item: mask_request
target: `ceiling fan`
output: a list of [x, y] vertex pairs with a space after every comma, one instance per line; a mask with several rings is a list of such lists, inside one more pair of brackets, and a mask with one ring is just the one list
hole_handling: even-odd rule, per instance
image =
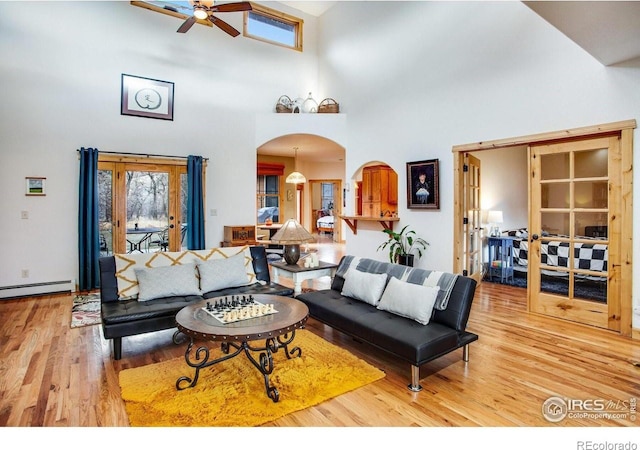
[[193, 7], [194, 14], [182, 24], [177, 31], [179, 33], [186, 33], [193, 25], [198, 20], [207, 20], [225, 32], [233, 37], [239, 36], [240, 32], [226, 22], [213, 15], [215, 13], [244, 11], [253, 10], [249, 1], [214, 5], [214, 0], [189, 0]]

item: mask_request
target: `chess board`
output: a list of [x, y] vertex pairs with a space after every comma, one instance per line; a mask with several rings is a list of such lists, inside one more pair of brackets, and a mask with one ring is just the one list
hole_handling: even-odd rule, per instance
[[201, 309], [214, 318], [223, 324], [227, 324], [274, 314], [279, 312], [273, 308], [273, 304], [264, 304], [255, 300], [252, 298], [241, 301], [229, 301], [225, 298], [224, 300], [219, 300], [213, 303], [209, 303]]

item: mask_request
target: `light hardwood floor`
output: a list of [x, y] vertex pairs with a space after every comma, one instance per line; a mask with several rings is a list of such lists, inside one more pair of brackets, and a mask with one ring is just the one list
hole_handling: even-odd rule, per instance
[[[267, 425], [277, 427], [477, 427], [619, 427], [636, 426], [640, 419], [629, 416], [611, 419], [587, 417], [568, 418], [557, 424], [548, 422], [541, 413], [543, 402], [551, 396], [583, 400], [603, 399], [618, 404], [622, 412], [628, 412], [630, 399], [640, 397], [640, 343], [611, 332], [526, 313], [525, 290], [484, 282], [477, 289], [468, 328], [479, 335], [479, 340], [471, 345], [470, 361], [464, 364], [460, 350], [423, 366], [421, 372], [422, 392], [412, 393], [406, 387], [411, 372], [408, 365], [367, 345], [355, 341], [312, 319], [308, 323], [309, 330], [345, 348], [387, 373], [384, 379], [316, 406], [287, 416]], [[129, 426], [120, 394], [117, 375], [121, 370], [183, 356], [184, 347], [172, 344], [173, 329], [124, 339], [122, 361], [112, 361], [110, 354], [110, 343], [103, 338], [100, 326], [69, 329], [72, 295], [52, 295], [0, 302], [0, 427], [43, 426], [84, 427]], [[341, 246], [319, 246], [320, 258], [325, 260], [340, 259]], [[317, 281], [316, 288], [326, 287], [329, 279]]]

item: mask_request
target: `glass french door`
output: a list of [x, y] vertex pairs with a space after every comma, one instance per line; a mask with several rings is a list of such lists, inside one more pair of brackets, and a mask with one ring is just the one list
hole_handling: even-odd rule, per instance
[[614, 219], [619, 212], [615, 210], [620, 203], [620, 181], [617, 176], [620, 172], [621, 155], [619, 137], [614, 136], [591, 139], [530, 146], [531, 185], [531, 209], [529, 217], [529, 263], [528, 280], [530, 311], [619, 331], [620, 295], [611, 295], [619, 291], [619, 275], [612, 269], [620, 258], [618, 250], [620, 240], [619, 221]]
[[99, 227], [101, 247], [101, 254], [124, 253], [141, 253], [163, 251], [179, 251], [186, 243], [185, 237], [188, 227], [186, 220], [186, 204], [187, 186], [186, 161], [178, 160], [169, 165], [166, 161], [147, 161], [141, 158], [126, 158], [101, 155], [98, 167], [99, 215]]
[[481, 215], [481, 196], [480, 171], [481, 165], [479, 159], [467, 153], [464, 157], [464, 193], [463, 197], [465, 216], [463, 223], [463, 228], [464, 238], [463, 242], [464, 262], [465, 260], [463, 274], [475, 280], [479, 283], [482, 279], [482, 238]]

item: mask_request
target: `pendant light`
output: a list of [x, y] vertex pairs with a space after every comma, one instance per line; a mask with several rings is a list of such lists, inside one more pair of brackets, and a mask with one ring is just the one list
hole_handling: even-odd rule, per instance
[[306, 183], [306, 179], [304, 175], [297, 171], [297, 153], [298, 147], [293, 147], [294, 151], [294, 171], [286, 177], [286, 183], [295, 184], [299, 184]]

